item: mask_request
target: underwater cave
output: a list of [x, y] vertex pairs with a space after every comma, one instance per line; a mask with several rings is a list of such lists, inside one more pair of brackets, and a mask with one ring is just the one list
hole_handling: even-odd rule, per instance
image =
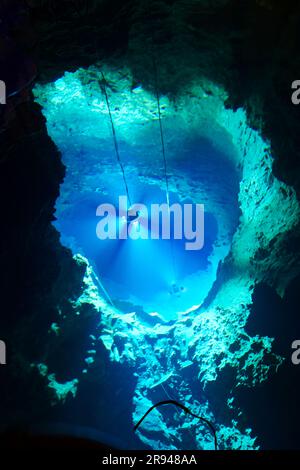
[[2, 228], [0, 252], [1, 276], [0, 393], [0, 446], [33, 448], [41, 444], [50, 450], [68, 443], [72, 449], [78, 446], [130, 450], [245, 450], [298, 448], [298, 375], [290, 353], [300, 327], [298, 316], [300, 251], [299, 104], [295, 102], [296, 44], [299, 33], [299, 8], [291, 1], [183, 0], [95, 0], [91, 1], [31, 0], [2, 0], [0, 7], [0, 78], [1, 92], [0, 119], [0, 179]]
[[[118, 147], [126, 179], [124, 183], [116, 155], [104, 93], [95, 87], [95, 81], [82, 85], [80, 79], [84, 71], [68, 74], [53, 84], [37, 89], [38, 100], [46, 102], [44, 109], [50, 135], [61, 151], [67, 174], [56, 205], [56, 226], [60, 232], [63, 245], [70, 248], [74, 254], [79, 253], [87, 258], [94, 269], [104, 296], [117, 307], [129, 313], [135, 305], [146, 313], [157, 313], [167, 320], [176, 319], [180, 313], [201, 306], [215, 281], [218, 266], [228, 254], [233, 236], [238, 224], [239, 216], [238, 192], [241, 173], [237, 166], [237, 151], [230, 141], [225, 129], [218, 129], [221, 134], [214, 137], [205, 135], [200, 124], [191, 129], [184, 120], [186, 109], [175, 112], [166, 97], [162, 97], [163, 130], [167, 156], [167, 176], [164, 171], [157, 106], [154, 95], [139, 89], [131, 91], [128, 77], [127, 90], [124, 77], [121, 92], [111, 94], [116, 133], [119, 138]], [[145, 205], [150, 216], [151, 204], [166, 204], [166, 175], [170, 189], [168, 193], [170, 204], [204, 204], [204, 243], [201, 249], [187, 251], [184, 237], [176, 239], [173, 234], [174, 220], [171, 216], [171, 236], [169, 240], [163, 239], [158, 233], [156, 241], [145, 233], [136, 240], [129, 239], [99, 240], [96, 235], [97, 218], [96, 211], [99, 204], [112, 204], [118, 208], [118, 197], [126, 197], [127, 184], [132, 202]], [[110, 89], [120, 82], [121, 73], [111, 74]], [[146, 224], [141, 213], [141, 225]], [[86, 72], [87, 77], [92, 73], [91, 69]], [[226, 146], [221, 143], [227, 140]]]
[[[86, 290], [75, 304], [78, 316], [86, 303], [100, 313], [94, 327], [101, 335], [91, 332], [91, 346], [87, 349], [83, 374], [88, 374], [94, 363], [98, 341], [108, 351], [110, 361], [134, 367], [136, 384], [133, 399], [135, 421], [157, 400], [176, 397], [199, 411], [208, 419], [215, 421], [214, 397], [205, 391], [227, 367], [235, 367], [234, 379], [238, 384], [252, 386], [264, 380], [268, 371], [281, 365], [282, 358], [272, 352], [272, 338], [248, 335], [245, 330], [255, 282], [276, 279], [283, 265], [273, 265], [285, 234], [296, 222], [299, 213], [294, 192], [273, 177], [270, 146], [247, 123], [245, 112], [241, 109], [233, 111], [225, 107], [226, 93], [205, 79], [190, 84], [175, 101], [162, 94], [133, 85], [130, 71], [105, 68], [105, 86], [103, 90], [103, 67], [93, 66], [67, 74], [52, 83], [35, 85], [34, 97], [42, 107], [49, 135], [60, 151], [66, 172], [56, 204], [54, 225], [59, 231], [62, 244], [71, 250], [76, 261], [87, 265], [85, 280]], [[185, 426], [177, 424], [175, 411], [156, 411], [148, 416], [136, 434], [149, 448], [213, 448], [212, 436], [202, 423], [194, 437], [186, 438]], [[203, 204], [203, 247], [198, 250], [187, 250], [185, 237], [175, 238], [175, 220], [170, 211], [173, 204], [181, 206]], [[239, 409], [234, 407], [231, 421], [226, 413], [220, 420], [218, 430], [221, 448], [255, 448], [255, 439], [250, 428], [240, 429], [237, 420]], [[163, 239], [159, 228], [155, 238], [149, 236], [148, 217], [154, 204], [166, 204], [169, 209], [171, 238]], [[107, 217], [107, 224], [113, 223], [113, 239], [98, 236], [99, 212]], [[128, 237], [127, 209], [136, 205], [140, 210], [131, 223], [135, 236]], [[277, 248], [272, 251], [265, 249], [266, 256], [262, 263], [259, 253], [276, 237]], [[76, 395], [77, 380], [68, 382], [65, 391]], [[61, 386], [52, 375], [49, 386], [59, 391]], [[200, 394], [193, 391], [198, 378], [201, 384]], [[277, 208], [279, 204], [285, 208], [278, 218]], [[125, 438], [126, 431], [119, 431], [117, 438]], [[114, 208], [112, 215], [106, 214], [108, 206]], [[227, 404], [231, 403], [235, 396], [228, 395]], [[156, 435], [157, 425], [161, 430], [161, 435]], [[278, 283], [278, 291], [285, 288]]]

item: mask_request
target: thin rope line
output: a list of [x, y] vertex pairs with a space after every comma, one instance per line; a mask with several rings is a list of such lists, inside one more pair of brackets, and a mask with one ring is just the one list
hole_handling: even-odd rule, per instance
[[113, 308], [117, 308], [116, 307], [113, 302], [108, 292], [105, 288], [100, 278], [96, 272], [95, 266], [92, 263], [92, 276], [107, 298], [107, 299], [112, 306]]
[[118, 162], [120, 166], [122, 173], [125, 187], [130, 207], [132, 205], [128, 187], [126, 179], [125, 172], [122, 162], [121, 162], [116, 134], [113, 120], [110, 106], [107, 92], [106, 87], [106, 80], [104, 75], [103, 72], [101, 72], [103, 80], [103, 89], [109, 114], [111, 125], [115, 150]]
[[215, 450], [218, 450], [218, 444], [216, 431], [214, 427], [210, 421], [202, 416], [197, 415], [192, 412], [185, 406], [178, 402], [174, 400], [164, 400], [166, 401], [161, 401], [151, 406], [138, 422], [134, 427], [134, 431], [136, 431], [148, 414], [154, 409], [159, 406], [167, 405], [171, 404], [176, 406], [180, 408], [186, 413], [192, 416], [205, 422], [210, 429], [213, 435], [214, 439], [214, 444]]
[[169, 213], [170, 211], [170, 206], [169, 189], [169, 185], [167, 173], [167, 166], [165, 149], [165, 145], [164, 141], [162, 124], [161, 115], [160, 99], [158, 89], [158, 74], [157, 67], [154, 55], [152, 56], [153, 60], [153, 63], [155, 75], [155, 88], [157, 104], [159, 121], [161, 144], [163, 158], [164, 164], [165, 179], [166, 191], [166, 196], [168, 207]]
[[[164, 383], [160, 384], [167, 397], [170, 399], [168, 400], [175, 401], [170, 395], [164, 386], [163, 384]], [[193, 436], [190, 428], [188, 428], [188, 431], [191, 437], [193, 438], [195, 436]], [[176, 409], [177, 414], [179, 415], [179, 412], [176, 406], [174, 405]]]
[[[167, 170], [167, 164], [164, 139], [162, 122], [161, 115], [160, 99], [159, 95], [158, 86], [158, 73], [157, 66], [154, 54], [152, 54], [153, 65], [154, 69], [155, 83], [155, 92], [156, 96], [158, 113], [161, 144], [161, 148], [163, 157], [164, 165], [165, 178], [166, 196], [169, 218], [171, 224], [170, 200], [169, 191], [169, 184]], [[174, 281], [176, 281], [176, 267], [174, 249], [173, 244], [171, 238], [170, 243], [171, 255], [173, 271]]]

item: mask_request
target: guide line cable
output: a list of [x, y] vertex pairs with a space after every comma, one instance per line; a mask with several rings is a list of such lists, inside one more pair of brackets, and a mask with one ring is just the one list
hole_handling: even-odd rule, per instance
[[164, 164], [165, 181], [166, 191], [166, 196], [168, 207], [169, 213], [170, 211], [170, 204], [169, 189], [169, 185], [167, 171], [167, 165], [165, 147], [163, 132], [161, 113], [160, 99], [158, 89], [158, 74], [156, 61], [154, 55], [151, 57], [153, 58], [153, 62], [155, 81], [155, 91], [157, 104], [159, 123], [160, 134], [161, 144], [162, 153]]
[[110, 296], [98, 276], [95, 276], [95, 278], [96, 282], [97, 282], [107, 298], [109, 302], [112, 306], [114, 308], [116, 308]]
[[[165, 183], [166, 191], [166, 198], [168, 210], [169, 218], [171, 222], [170, 200], [169, 181], [168, 182], [167, 163], [164, 138], [162, 122], [161, 115], [161, 111], [160, 98], [158, 88], [158, 73], [157, 66], [154, 54], [152, 54], [155, 82], [155, 91], [157, 104], [159, 127], [160, 131], [161, 149], [163, 158], [164, 166]], [[125, 188], [130, 208], [132, 205], [132, 201], [130, 197], [129, 190], [126, 178], [124, 167], [121, 160], [119, 150], [114, 123], [113, 119], [106, 85], [108, 85], [104, 74], [101, 70], [102, 81], [100, 84], [105, 97], [107, 107], [109, 115], [111, 125], [112, 133], [116, 156], [122, 173]], [[176, 282], [176, 269], [174, 249], [172, 239], [170, 241], [170, 247], [172, 263], [173, 275], [173, 281]]]
[[[158, 74], [157, 65], [154, 53], [152, 53], [153, 66], [154, 70], [155, 86], [155, 92], [157, 104], [158, 114], [159, 127], [160, 131], [161, 149], [163, 158], [164, 165], [165, 181], [166, 197], [168, 209], [168, 213], [170, 222], [171, 222], [170, 199], [169, 188], [169, 183], [167, 169], [167, 162], [166, 155], [164, 138], [163, 129], [162, 123], [161, 112], [160, 98], [158, 88]], [[174, 249], [171, 237], [170, 243], [172, 264], [173, 270], [174, 281], [176, 281], [176, 267]]]
[[[163, 383], [160, 383], [160, 386], [165, 394], [168, 398], [171, 404], [176, 401], [168, 392]], [[153, 377], [155, 377], [155, 373], [154, 369], [150, 363], [149, 367], [153, 375]], [[192, 430], [188, 428], [188, 431], [190, 435], [192, 438], [193, 439], [194, 437], [191, 431]], [[175, 408], [178, 415], [179, 415], [179, 412], [177, 407], [173, 404], [173, 405]]]
[[[172, 402], [176, 401], [170, 396], [170, 395], [166, 389], [163, 383], [161, 384], [160, 384], [164, 392], [170, 401]], [[190, 428], [188, 428], [188, 431], [192, 439], [195, 437], [193, 435]], [[179, 413], [178, 409], [174, 404], [174, 402], [173, 405], [174, 406], [176, 410], [178, 415], [179, 415]]]
[[157, 407], [165, 405], [173, 405], [182, 409], [185, 413], [190, 415], [204, 422], [209, 428], [214, 438], [214, 444], [215, 450], [218, 450], [218, 443], [216, 431], [213, 425], [208, 419], [196, 414], [191, 411], [187, 407], [180, 403], [174, 400], [164, 400], [166, 401], [161, 401], [151, 406], [147, 411], [141, 418], [134, 426], [134, 430], [135, 432], [150, 412]]
[[105, 288], [101, 280], [95, 265], [89, 261], [92, 266], [92, 276], [100, 288], [102, 290], [108, 301], [112, 306], [114, 308], [116, 308], [108, 292]]
[[115, 128], [111, 111], [106, 85], [107, 83], [103, 72], [101, 72], [102, 78], [103, 80], [101, 84], [104, 86], [100, 88], [102, 89], [104, 93], [110, 120], [112, 132], [114, 144], [116, 156], [122, 173], [127, 196], [129, 203], [130, 208], [132, 205], [131, 199], [129, 193], [128, 185], [126, 179], [124, 167], [121, 160], [119, 150], [118, 144], [116, 136]]

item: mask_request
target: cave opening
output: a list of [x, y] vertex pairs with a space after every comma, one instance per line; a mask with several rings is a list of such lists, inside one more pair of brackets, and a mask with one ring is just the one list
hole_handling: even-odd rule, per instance
[[[296, 425], [286, 431], [289, 418], [297, 408], [297, 395], [281, 392], [291, 388], [297, 377], [291, 354], [297, 317], [297, 281], [293, 299], [291, 282], [299, 273], [299, 188], [295, 166], [297, 118], [284, 75], [290, 77], [296, 70], [292, 59], [298, 23], [291, 7], [277, 8], [272, 0], [252, 2], [254, 8], [227, 1], [209, 2], [167, 2], [155, 5], [150, 17], [147, 2], [122, 5], [122, 9], [95, 1], [74, 9], [74, 2], [32, 1], [9, 0], [14, 6], [0, 28], [4, 36], [3, 56], [13, 68], [6, 80], [16, 85], [1, 115], [2, 174], [4, 209], [3, 282], [3, 325], [10, 351], [8, 365], [3, 368], [8, 386], [3, 389], [1, 429], [20, 428], [31, 434], [33, 422], [50, 420], [56, 434], [82, 435], [123, 449], [212, 449], [212, 437], [201, 424], [179, 414], [172, 407], [155, 411], [134, 434], [133, 429], [148, 408], [159, 401], [174, 398], [215, 425], [221, 450], [297, 447]], [[121, 157], [133, 202], [149, 205], [167, 201], [156, 92], [159, 96], [171, 203], [205, 205], [205, 237], [203, 249], [193, 252], [185, 249], [185, 240], [99, 240], [96, 235], [99, 218], [95, 209], [105, 203], [117, 205], [117, 197], [126, 193], [115, 153], [103, 82], [107, 82], [107, 90]], [[145, 233], [144, 213], [136, 230]], [[62, 72], [92, 63], [96, 65], [68, 73]], [[34, 63], [39, 57], [38, 74]], [[121, 30], [121, 41], [114, 40]], [[266, 24], [272, 27], [266, 36]], [[32, 85], [36, 103], [32, 103]], [[124, 228], [123, 219], [117, 221]]]
[[[168, 319], [174, 317], [174, 313], [186, 310], [195, 305], [199, 305], [207, 293], [207, 286], [210, 280], [208, 275], [208, 271], [210, 263], [209, 258], [213, 250], [213, 244], [217, 238], [217, 221], [211, 213], [204, 213], [205, 229], [205, 243], [203, 249], [195, 251], [185, 249], [185, 238], [179, 239], [138, 239], [113, 239], [99, 240], [95, 235], [95, 228], [98, 220], [95, 209], [99, 204], [106, 203], [113, 204], [118, 193], [114, 189], [114, 182], [113, 177], [109, 183], [110, 187], [107, 195], [93, 194], [86, 194], [83, 199], [78, 200], [70, 210], [66, 210], [57, 224], [62, 237], [62, 242], [87, 258], [92, 265], [101, 283], [100, 288], [102, 294], [109, 298], [115, 306], [126, 312], [132, 311], [132, 305], [141, 306], [146, 313], [156, 312]], [[159, 187], [152, 185], [136, 184], [135, 188], [139, 194], [143, 195], [141, 202], [148, 208], [150, 204], [165, 204], [165, 194]], [[178, 197], [175, 193], [171, 193], [172, 204], [178, 201]], [[175, 221], [171, 217], [171, 232]]]
[[[155, 401], [170, 395], [211, 419], [219, 413], [216, 398], [204, 392], [208, 383], [219, 381], [219, 376], [226, 367], [233, 368], [232, 383], [256, 385], [264, 380], [271, 369], [269, 358], [277, 365], [281, 365], [281, 357], [272, 355], [272, 338], [248, 335], [245, 331], [254, 284], [265, 277], [277, 279], [276, 263], [284, 235], [298, 221], [299, 213], [295, 193], [273, 177], [271, 148], [258, 133], [249, 127], [246, 112], [242, 109], [232, 110], [226, 107], [227, 95], [224, 90], [203, 79], [189, 84], [175, 100], [167, 96], [160, 96], [161, 115], [167, 160], [170, 203], [204, 204], [204, 246], [202, 250], [190, 252], [184, 249], [184, 240], [98, 240], [97, 235], [97, 209], [102, 203], [117, 205], [118, 198], [125, 195], [124, 180], [115, 152], [109, 113], [99, 82], [101, 75], [97, 66], [66, 74], [56, 82], [36, 85], [34, 94], [46, 118], [48, 133], [61, 153], [66, 172], [57, 201], [54, 224], [60, 234], [62, 244], [72, 250], [75, 262], [84, 268], [83, 290], [77, 300], [72, 300], [72, 311], [62, 315], [63, 307], [58, 307], [57, 324], [91, 314], [94, 322], [83, 364], [78, 365], [83, 381], [99, 374], [96, 368], [98, 348], [106, 350], [109, 361], [123, 366], [136, 382], [133, 400], [132, 418], [135, 423]], [[135, 84], [131, 72], [105, 68], [112, 116], [115, 126], [119, 150], [132, 202], [148, 205], [167, 201], [156, 95]], [[138, 439], [151, 448], [173, 448], [171, 435], [176, 432], [185, 443], [184, 428], [167, 412], [146, 421], [138, 432]], [[218, 426], [224, 448], [255, 448], [255, 437], [239, 422], [226, 420]], [[61, 390], [69, 392], [70, 386], [76, 396], [77, 378], [61, 385], [49, 374], [50, 385], [61, 399]], [[200, 432], [196, 437], [197, 447], [211, 449], [211, 438]], [[280, 240], [273, 256], [272, 250], [264, 260], [257, 256], [263, 247], [266, 254], [274, 239]], [[234, 399], [230, 396], [225, 408], [228, 415], [237, 411], [228, 404]], [[171, 245], [173, 245], [176, 270], [172, 270]], [[233, 444], [232, 438], [237, 435], [239, 443]], [[284, 291], [284, 285], [277, 285], [278, 291]], [[115, 405], [119, 399], [116, 394], [112, 399]], [[278, 219], [278, 206], [282, 209]]]
[[[126, 313], [135, 310], [143, 320], [150, 320], [153, 313], [165, 320], [175, 320], [179, 315], [201, 306], [215, 281], [218, 265], [228, 255], [232, 238], [239, 221], [238, 195], [240, 175], [230, 151], [234, 153], [234, 148], [224, 148], [213, 139], [203, 134], [197, 126], [190, 130], [183, 121], [180, 111], [163, 115], [163, 126], [167, 156], [167, 171], [170, 188], [170, 205], [204, 204], [204, 246], [198, 250], [186, 250], [186, 238], [178, 239], [171, 235], [170, 240], [158, 239], [99, 240], [96, 233], [98, 218], [96, 214], [98, 205], [111, 204], [116, 208], [118, 198], [126, 193], [123, 176], [114, 151], [113, 138], [103, 96], [84, 85], [70, 73], [63, 78], [43, 89], [44, 107], [49, 133], [61, 151], [66, 170], [66, 175], [56, 207], [56, 220], [54, 224], [61, 234], [62, 244], [86, 257], [93, 268], [101, 295], [115, 307]], [[142, 204], [150, 210], [152, 204], [166, 204], [166, 190], [164, 168], [161, 151], [157, 111], [155, 107], [155, 97], [141, 90], [135, 94], [129, 89], [124, 100], [124, 94], [112, 93], [113, 112], [120, 153], [131, 198], [134, 203]], [[146, 95], [140, 103], [127, 103], [142, 95]], [[162, 113], [168, 107], [162, 99]], [[171, 216], [171, 234], [175, 222]]]

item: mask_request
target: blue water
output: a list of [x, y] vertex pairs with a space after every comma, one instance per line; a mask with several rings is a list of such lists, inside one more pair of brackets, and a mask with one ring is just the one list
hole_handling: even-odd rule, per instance
[[[68, 369], [69, 379], [80, 378], [76, 399], [59, 408], [56, 416], [51, 409], [51, 419], [56, 422], [64, 420], [72, 426], [71, 432], [109, 443], [118, 438], [120, 447], [182, 449], [213, 448], [211, 436], [207, 429], [191, 423], [186, 428], [187, 418], [171, 406], [160, 410], [163, 422], [153, 412], [140, 437], [134, 434], [133, 425], [152, 403], [170, 398], [175, 399], [210, 418], [219, 414], [219, 400], [213, 388], [212, 400], [202, 388], [199, 372], [200, 360], [209, 371], [210, 365], [202, 354], [198, 336], [198, 325], [191, 326], [214, 283], [219, 264], [228, 255], [232, 236], [237, 226], [240, 213], [238, 204], [239, 178], [233, 146], [225, 131], [222, 141], [215, 142], [201, 136], [202, 130], [193, 125], [190, 130], [178, 114], [163, 119], [163, 129], [170, 189], [170, 202], [193, 203], [204, 204], [204, 247], [198, 251], [185, 250], [186, 239], [99, 240], [95, 234], [99, 218], [95, 213], [99, 204], [110, 203], [117, 207], [119, 196], [126, 194], [121, 171], [116, 157], [109, 119], [102, 96], [87, 86], [87, 93], [71, 81], [71, 73], [66, 80], [62, 79], [50, 88], [45, 111], [49, 133], [61, 152], [66, 169], [66, 175], [56, 207], [57, 220], [55, 224], [61, 235], [62, 244], [85, 256], [93, 267], [99, 281], [93, 278], [101, 296], [114, 304], [117, 310], [101, 309], [96, 315], [85, 314], [85, 303], [71, 323], [76, 327], [76, 336]], [[148, 118], [136, 108], [137, 119], [128, 114], [128, 124], [124, 119], [123, 113], [113, 113], [120, 156], [123, 163], [132, 203], [144, 204], [149, 211], [150, 205], [166, 203], [164, 164], [158, 122], [153, 115]], [[217, 325], [214, 319], [206, 324], [200, 333], [208, 336], [209, 347], [222, 349], [218, 342]], [[61, 315], [58, 322], [62, 322], [61, 350], [65, 356], [65, 315]], [[60, 379], [61, 353], [55, 357], [57, 365], [50, 364], [49, 371], [54, 371]], [[163, 320], [178, 322], [175, 333], [174, 325], [163, 325]], [[92, 96], [104, 106], [90, 106]], [[142, 233], [146, 232], [145, 219], [140, 219]], [[124, 229], [127, 223], [118, 218], [117, 223]], [[54, 426], [57, 432], [64, 430], [61, 426]], [[170, 433], [165, 431], [161, 424], [170, 428]], [[128, 94], [128, 100], [134, 99], [134, 94]], [[124, 104], [120, 94], [120, 108]], [[148, 315], [156, 311], [161, 315]], [[124, 315], [132, 311], [136, 315]]]
[[[111, 298], [116, 299], [125, 298], [130, 294], [141, 300], [150, 301], [156, 293], [170, 290], [173, 283], [179, 283], [184, 288], [181, 281], [187, 276], [207, 268], [208, 264], [208, 257], [211, 253], [217, 234], [217, 223], [213, 215], [209, 213], [204, 213], [205, 235], [205, 242], [202, 250], [185, 250], [186, 238], [166, 240], [161, 239], [155, 240], [150, 238], [133, 240], [129, 237], [125, 240], [115, 239], [100, 240], [96, 235], [96, 228], [99, 218], [96, 214], [97, 206], [103, 203], [110, 203], [118, 207], [118, 195], [111, 193], [105, 195], [90, 193], [75, 203], [71, 210], [67, 210], [60, 219], [60, 229], [64, 236], [73, 237], [76, 241], [77, 249], [91, 261], [97, 270], [97, 274], [109, 284]], [[152, 185], [143, 185], [143, 197], [137, 202], [145, 205], [150, 213], [150, 203], [160, 204], [166, 203], [166, 194], [159, 187]], [[176, 194], [170, 193], [170, 204], [180, 202]], [[171, 217], [171, 235], [174, 228], [174, 221]], [[192, 202], [185, 200], [185, 204]], [[143, 228], [143, 218], [141, 224]]]
[[[119, 198], [127, 193], [115, 153], [107, 141], [101, 141], [98, 148], [94, 140], [83, 146], [76, 147], [73, 141], [64, 151], [64, 161], [67, 167], [66, 193], [67, 204], [62, 203], [59, 207], [57, 226], [61, 234], [63, 244], [70, 247], [74, 253], [78, 252], [88, 258], [110, 299], [117, 305], [120, 301], [139, 306], [149, 313], [155, 311], [168, 318], [176, 318], [178, 313], [202, 304], [214, 282], [218, 263], [227, 254], [231, 235], [237, 226], [239, 214], [237, 196], [239, 185], [237, 172], [232, 161], [215, 148], [212, 142], [199, 137], [185, 141], [183, 136], [172, 134], [168, 127], [166, 134], [168, 141], [168, 165], [169, 181], [173, 189], [170, 193], [170, 204], [178, 203], [185, 204], [193, 203], [204, 204], [204, 247], [200, 250], [185, 250], [187, 239], [155, 240], [151, 239], [99, 240], [96, 235], [96, 227], [100, 219], [96, 215], [96, 209], [100, 204], [109, 203], [118, 208]], [[131, 202], [145, 205], [150, 214], [150, 204], [166, 204], [165, 180], [161, 154], [150, 138], [149, 142], [120, 143], [120, 153], [126, 176]], [[221, 225], [229, 230], [226, 241], [218, 239]], [[181, 198], [186, 190], [186, 199], [179, 201], [179, 195], [173, 191], [178, 185], [182, 185], [180, 190]], [[220, 208], [217, 215], [208, 210], [208, 206]], [[147, 233], [145, 221], [141, 216], [141, 230]], [[205, 200], [194, 200], [199, 189]], [[130, 311], [124, 304], [118, 306], [121, 310]], [[214, 253], [214, 243], [219, 246], [219, 253]], [[157, 131], [155, 126], [148, 134], [154, 138], [151, 132]], [[174, 227], [171, 222], [171, 234]], [[74, 192], [69, 194], [73, 186]]]

